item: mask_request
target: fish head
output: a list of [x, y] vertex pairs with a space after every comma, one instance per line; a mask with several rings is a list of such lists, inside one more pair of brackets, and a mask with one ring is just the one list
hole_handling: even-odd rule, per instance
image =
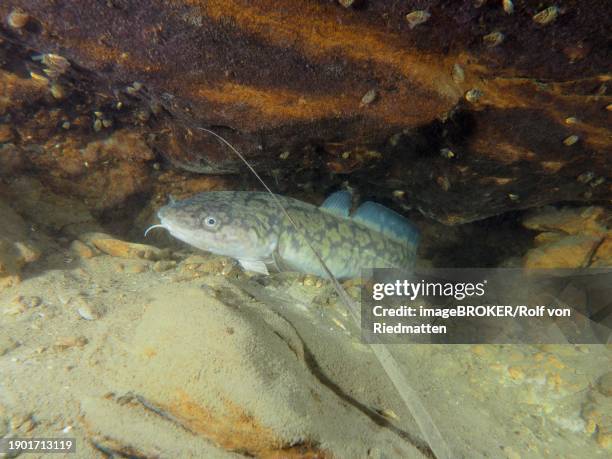
[[160, 226], [168, 230], [172, 236], [194, 247], [220, 255], [241, 259], [261, 260], [271, 257], [278, 239], [272, 218], [268, 218], [256, 207], [250, 206], [239, 192], [205, 192], [183, 200], [175, 200], [160, 208], [157, 215], [160, 220]]

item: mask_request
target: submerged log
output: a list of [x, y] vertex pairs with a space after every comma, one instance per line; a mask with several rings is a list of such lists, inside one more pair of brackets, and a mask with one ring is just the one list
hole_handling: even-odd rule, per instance
[[[136, 105], [134, 121], [149, 135], [149, 144], [175, 166], [202, 173], [233, 173], [246, 171], [236, 158], [214, 139], [194, 129], [198, 125], [214, 129], [238, 145], [261, 172], [274, 171], [278, 191], [295, 192], [295, 185], [318, 187], [322, 193], [346, 180], [361, 193], [402, 209], [417, 208], [428, 216], [451, 225], [510, 211], [561, 201], [601, 201], [610, 199], [612, 97], [609, 90], [611, 63], [606, 45], [612, 24], [606, 0], [587, 0], [544, 9], [541, 2], [529, 1], [504, 9], [501, 2], [424, 0], [400, 2], [385, 0], [375, 2], [210, 0], [136, 1], [52, 0], [4, 0], [0, 8], [4, 68], [19, 75], [35, 53], [51, 53], [67, 62], [39, 59], [54, 98], [65, 110], [94, 102], [62, 98], [62, 86], [107, 97], [108, 111]], [[18, 122], [24, 107], [9, 106], [3, 114]], [[107, 125], [101, 117], [90, 122], [96, 132]], [[20, 136], [22, 143], [37, 140]]]

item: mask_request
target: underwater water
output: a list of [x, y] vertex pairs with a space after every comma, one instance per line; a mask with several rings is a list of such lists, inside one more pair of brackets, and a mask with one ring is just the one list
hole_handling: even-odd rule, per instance
[[[39, 2], [10, 0], [0, 8], [0, 457], [42, 457], [52, 448], [56, 457], [101, 458], [607, 458], [612, 451], [612, 361], [611, 357], [612, 213], [610, 206], [610, 97], [598, 26], [595, 1], [589, 9], [521, 2], [262, 2]], [[552, 40], [549, 36], [577, 38], [544, 59], [523, 40]], [[482, 317], [458, 318], [456, 312], [479, 305], [498, 305], [499, 309], [481, 309]]]

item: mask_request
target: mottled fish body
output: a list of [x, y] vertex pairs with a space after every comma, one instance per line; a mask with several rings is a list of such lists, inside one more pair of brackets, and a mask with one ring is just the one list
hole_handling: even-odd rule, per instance
[[245, 269], [265, 273], [270, 266], [282, 271], [295, 271], [325, 276], [325, 272], [306, 241], [318, 252], [334, 276], [341, 279], [361, 276], [361, 270], [375, 267], [411, 269], [415, 260], [419, 233], [405, 218], [378, 204], [367, 201], [350, 216], [351, 197], [348, 192], [333, 193], [320, 208], [289, 197], [277, 196], [300, 230], [296, 229], [269, 193], [236, 191], [202, 192], [188, 199], [173, 202], [161, 208], [158, 213], [161, 223], [173, 236], [197, 248], [237, 259]]

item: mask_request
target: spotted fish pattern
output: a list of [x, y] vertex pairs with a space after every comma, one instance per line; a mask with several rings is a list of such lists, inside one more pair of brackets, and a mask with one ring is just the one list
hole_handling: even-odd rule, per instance
[[343, 279], [361, 276], [361, 270], [375, 267], [411, 269], [415, 261], [418, 242], [418, 231], [398, 214], [375, 203], [364, 203], [353, 216], [349, 215], [350, 197], [347, 192], [339, 192], [331, 196], [320, 208], [292, 198], [276, 195], [299, 228], [295, 228], [269, 193], [238, 191], [203, 192], [187, 199], [173, 202], [157, 211], [162, 227], [167, 229], [171, 235], [199, 249], [235, 258], [247, 269], [267, 273], [268, 267], [283, 271], [295, 271], [324, 276], [325, 271], [307, 243], [306, 237], [336, 278]]

